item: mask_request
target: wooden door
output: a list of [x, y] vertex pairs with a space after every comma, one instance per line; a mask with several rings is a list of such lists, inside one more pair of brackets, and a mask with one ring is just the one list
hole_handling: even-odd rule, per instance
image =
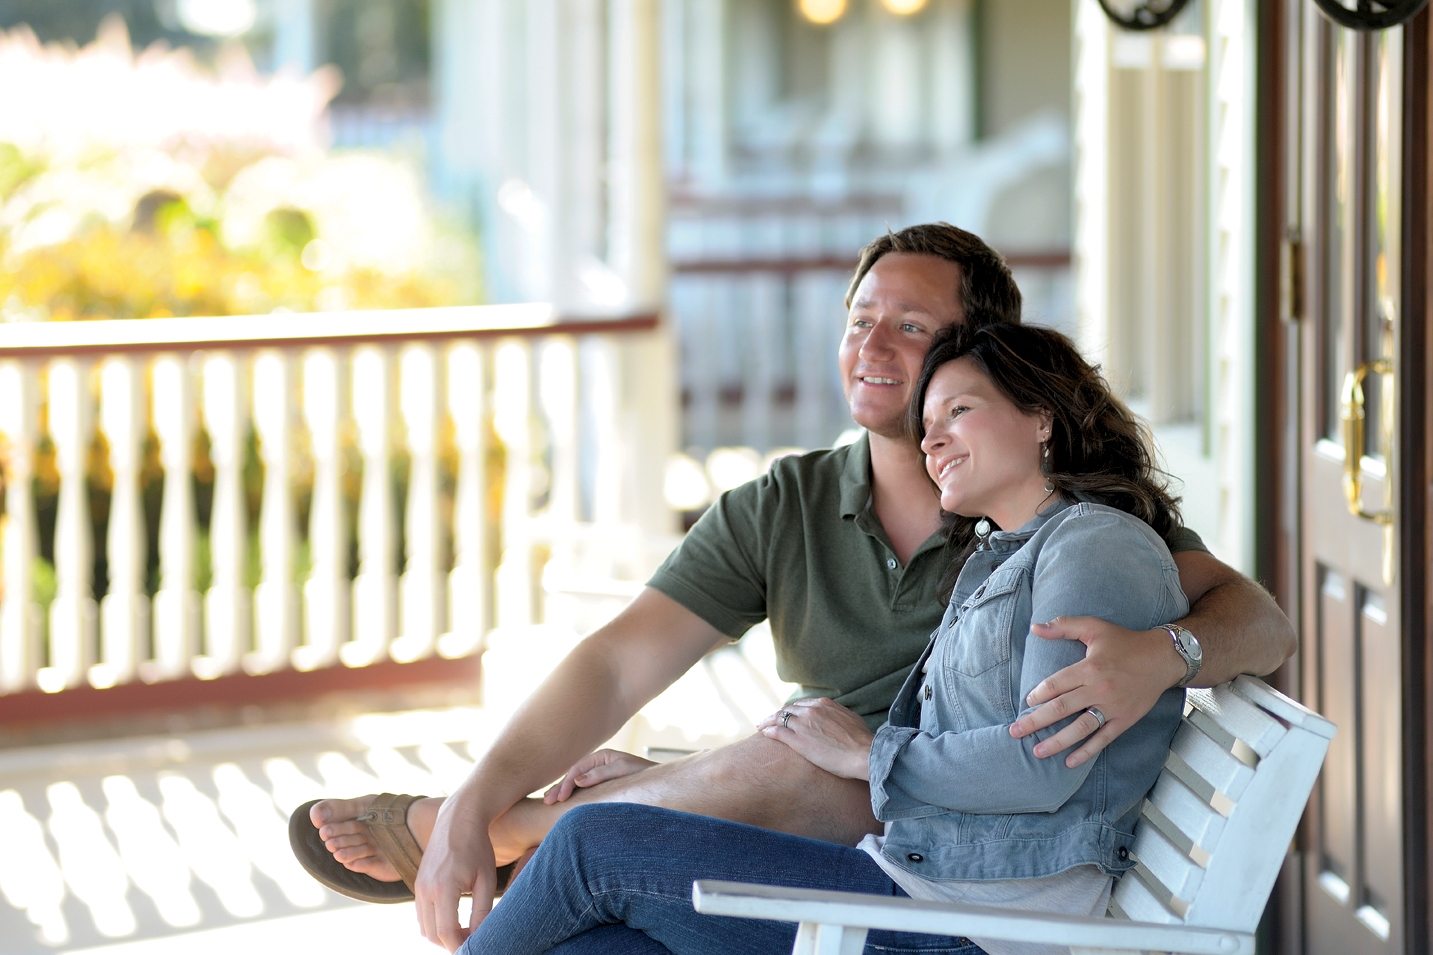
[[1299, 6], [1302, 128], [1298, 175], [1303, 258], [1304, 322], [1298, 402], [1301, 485], [1301, 653], [1304, 699], [1339, 725], [1308, 817], [1303, 885], [1304, 950], [1315, 955], [1389, 955], [1406, 951], [1406, 911], [1404, 830], [1405, 708], [1398, 476], [1400, 463], [1399, 422], [1402, 396], [1398, 357], [1403, 327], [1404, 27], [1362, 33], [1335, 26], [1305, 0]]

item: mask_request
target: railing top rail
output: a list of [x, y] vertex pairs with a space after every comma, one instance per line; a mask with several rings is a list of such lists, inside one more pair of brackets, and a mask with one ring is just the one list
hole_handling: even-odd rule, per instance
[[518, 304], [194, 318], [170, 318], [0, 324], [0, 359], [73, 354], [166, 351], [187, 349], [289, 347], [374, 343], [457, 338], [490, 338], [642, 332], [656, 328], [660, 317], [655, 312], [597, 317], [562, 315], [549, 303]]

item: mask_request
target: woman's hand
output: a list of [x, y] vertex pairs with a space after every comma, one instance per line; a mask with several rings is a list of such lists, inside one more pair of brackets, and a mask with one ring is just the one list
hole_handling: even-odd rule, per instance
[[874, 737], [862, 718], [851, 710], [825, 698], [797, 700], [758, 724], [757, 730], [769, 738], [783, 742], [815, 765], [839, 777], [868, 780], [870, 751]]
[[654, 761], [642, 758], [629, 753], [608, 749], [601, 749], [590, 754], [572, 766], [562, 779], [544, 792], [544, 803], [551, 805], [567, 800], [577, 788], [591, 787], [603, 782], [634, 774], [658, 764]]

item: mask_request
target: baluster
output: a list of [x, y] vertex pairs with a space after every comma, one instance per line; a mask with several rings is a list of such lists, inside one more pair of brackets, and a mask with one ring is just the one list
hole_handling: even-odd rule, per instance
[[38, 552], [38, 536], [32, 486], [37, 407], [34, 365], [25, 361], [11, 360], [0, 363], [0, 428], [8, 443], [8, 456], [5, 463], [5, 498], [6, 518], [3, 525], [3, 589], [0, 593], [0, 692], [13, 692], [34, 686], [41, 661], [42, 613], [34, 598], [33, 565]]
[[437, 472], [436, 449], [439, 379], [436, 357], [431, 346], [417, 345], [405, 349], [401, 357], [400, 406], [406, 429], [410, 463], [405, 516], [406, 566], [400, 580], [401, 635], [389, 649], [394, 659], [407, 662], [432, 655], [442, 626], [443, 605], [439, 572], [440, 544], [437, 509]]
[[586, 418], [583, 429], [596, 462], [591, 481], [592, 508], [591, 519], [596, 524], [615, 525], [621, 521], [622, 467], [622, 441], [618, 421], [619, 384], [616, 368], [617, 357], [612, 342], [601, 336], [585, 336], [581, 346], [581, 376], [585, 392], [583, 404]]
[[779, 275], [759, 274], [751, 277], [744, 288], [748, 302], [742, 312], [747, 324], [745, 339], [750, 345], [742, 363], [741, 444], [752, 446], [764, 453], [778, 443], [774, 418], [773, 398], [785, 352], [785, 279]]
[[204, 360], [203, 399], [205, 421], [210, 437], [215, 476], [210, 528], [211, 585], [203, 600], [207, 653], [194, 659], [194, 671], [202, 678], [213, 678], [236, 670], [251, 641], [252, 595], [244, 584], [247, 543], [246, 513], [242, 480], [244, 428], [242, 386], [238, 361], [232, 353], [216, 353]]
[[92, 436], [93, 417], [88, 382], [88, 363], [69, 358], [57, 358], [49, 367], [49, 422], [60, 477], [55, 536], [56, 595], [50, 609], [50, 665], [38, 673], [40, 687], [50, 693], [80, 684], [93, 661], [97, 612], [92, 593], [93, 535], [86, 482], [86, 467]]
[[109, 446], [113, 481], [106, 543], [109, 574], [109, 589], [100, 604], [101, 661], [90, 669], [90, 684], [102, 688], [131, 681], [148, 650], [149, 602], [143, 588], [146, 546], [146, 537], [139, 483], [142, 437], [144, 428], [142, 371], [132, 359], [118, 356], [107, 359], [101, 369], [101, 424]]
[[457, 658], [473, 653], [481, 644], [485, 634], [487, 581], [485, 575], [486, 500], [484, 385], [482, 355], [476, 345], [463, 341], [452, 348], [448, 356], [447, 397], [449, 412], [454, 422], [458, 461], [455, 489], [453, 537], [454, 547], [454, 565], [448, 580], [449, 630], [438, 639], [438, 652], [442, 657]]
[[314, 463], [313, 491], [310, 508], [309, 533], [311, 575], [304, 585], [306, 643], [293, 651], [294, 666], [303, 671], [331, 665], [337, 658], [339, 646], [348, 640], [350, 595], [347, 574], [347, 539], [341, 484], [341, 454], [339, 436], [344, 391], [345, 365], [328, 349], [314, 349], [305, 356], [303, 374], [303, 410], [311, 438]]
[[[796, 354], [810, 356], [834, 354], [835, 348], [828, 325], [840, 333], [844, 326], [832, 303], [841, 301], [829, 297], [834, 290], [828, 277], [820, 273], [806, 273], [795, 279], [793, 296], [796, 326], [794, 337]], [[801, 447], [813, 448], [827, 446], [848, 425], [849, 419], [842, 415], [834, 429], [827, 413], [833, 391], [827, 370], [826, 363], [810, 360], [796, 362], [795, 443]]]
[[196, 520], [193, 485], [193, 449], [196, 423], [192, 377], [186, 358], [167, 354], [157, 358], [152, 369], [153, 423], [160, 442], [160, 458], [164, 473], [159, 530], [159, 587], [153, 599], [154, 659], [141, 667], [141, 676], [150, 681], [179, 678], [189, 672], [197, 650], [201, 618], [201, 604], [195, 581], [195, 530]]
[[575, 350], [572, 338], [547, 338], [539, 348], [537, 391], [547, 427], [551, 467], [546, 517], [550, 535], [551, 556], [543, 573], [544, 623], [575, 624], [572, 597], [553, 592], [551, 585], [556, 584], [559, 590], [563, 582], [579, 571], [579, 545], [574, 536], [580, 512], [578, 477], [577, 374]]
[[244, 660], [245, 671], [256, 675], [288, 666], [298, 636], [300, 611], [294, 578], [295, 521], [291, 487], [291, 427], [293, 412], [290, 356], [280, 351], [265, 351], [254, 362], [254, 421], [264, 462], [264, 479], [259, 531], [261, 578], [254, 593], [255, 651]]
[[394, 570], [395, 539], [390, 464], [391, 355], [381, 348], [362, 348], [354, 354], [352, 403], [364, 465], [358, 525], [360, 560], [358, 574], [353, 584], [353, 640], [340, 648], [340, 658], [347, 666], [365, 666], [382, 658], [396, 630], [397, 591]]
[[493, 399], [495, 428], [506, 449], [502, 513], [503, 554], [496, 575], [496, 600], [497, 622], [501, 628], [532, 625], [534, 597], [530, 519], [531, 499], [530, 354], [526, 346], [517, 341], [504, 341], [496, 349]]

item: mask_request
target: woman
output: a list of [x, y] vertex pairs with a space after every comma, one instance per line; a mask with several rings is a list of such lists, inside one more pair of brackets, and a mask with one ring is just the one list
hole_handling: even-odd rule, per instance
[[[1071, 770], [1063, 761], [1035, 759], [1032, 747], [1065, 724], [1017, 741], [1008, 732], [1037, 683], [1083, 655], [1083, 644], [1030, 637], [1028, 624], [1064, 615], [1094, 615], [1135, 630], [1149, 629], [1188, 612], [1174, 564], [1162, 539], [1178, 520], [1139, 424], [1063, 335], [1040, 327], [1000, 324], [978, 329], [952, 328], [934, 341], [915, 393], [911, 419], [948, 520], [947, 531], [964, 552], [947, 577], [951, 597], [943, 622], [897, 697], [888, 722], [872, 735], [859, 716], [827, 700], [799, 700], [763, 722], [761, 730], [832, 774], [870, 780], [873, 808], [887, 831], [851, 848], [660, 809], [622, 804], [588, 805], [570, 812], [548, 836], [507, 896], [464, 945], [468, 953], [788, 952], [795, 932], [791, 924], [706, 917], [690, 908], [690, 883], [705, 878], [962, 901], [1077, 914], [1102, 914], [1113, 877], [1133, 865], [1129, 850], [1140, 801], [1155, 780], [1181, 715], [1182, 691], [1168, 691], [1151, 713], [1091, 761]], [[970, 940], [876, 931], [869, 934], [867, 951], [980, 953]], [[988, 941], [983, 950], [993, 955], [1059, 950]]]

